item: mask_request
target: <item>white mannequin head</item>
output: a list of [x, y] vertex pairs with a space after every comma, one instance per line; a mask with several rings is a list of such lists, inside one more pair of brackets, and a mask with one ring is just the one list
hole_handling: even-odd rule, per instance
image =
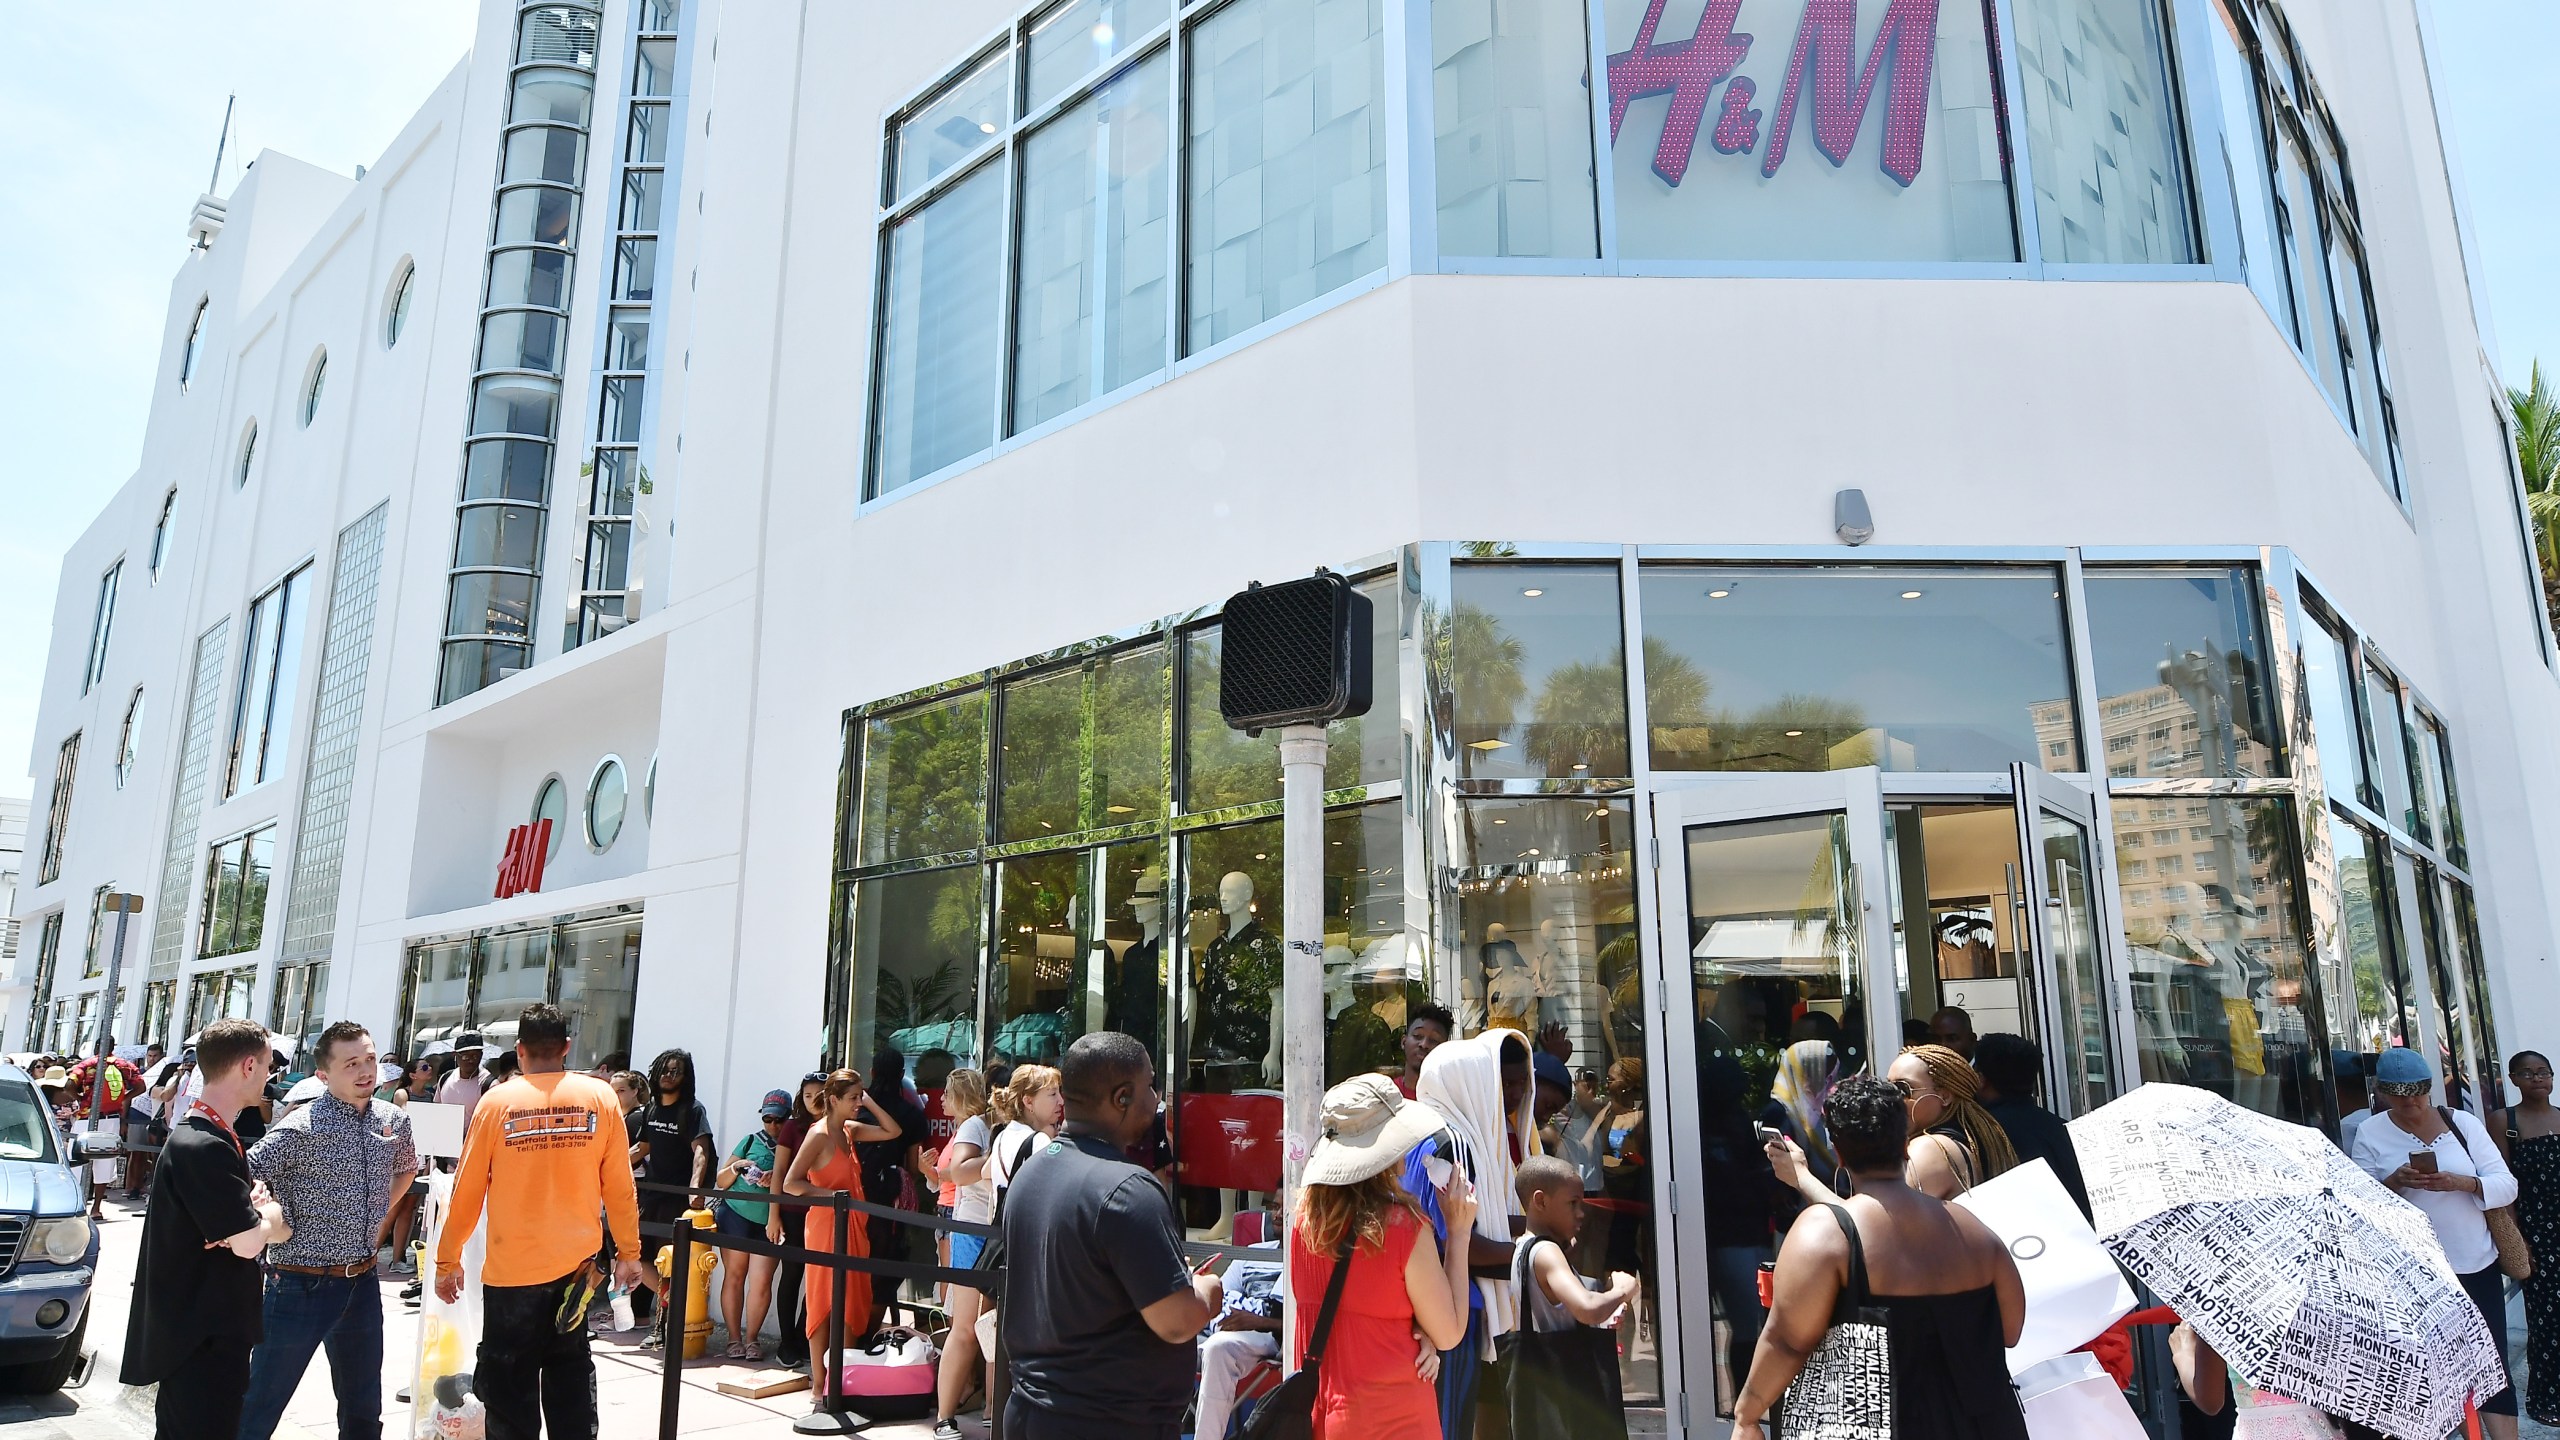
[[1228, 922], [1228, 932], [1231, 936], [1241, 930], [1252, 918], [1251, 908], [1255, 892], [1251, 877], [1240, 871], [1230, 871], [1220, 880], [1218, 888], [1218, 903]]
[[1501, 944], [1508, 936], [1507, 928], [1503, 923], [1496, 922], [1486, 925], [1484, 943], [1489, 946]]
[[1551, 945], [1556, 941], [1558, 928], [1556, 920], [1552, 917], [1540, 919], [1538, 926], [1538, 932], [1541, 940]]

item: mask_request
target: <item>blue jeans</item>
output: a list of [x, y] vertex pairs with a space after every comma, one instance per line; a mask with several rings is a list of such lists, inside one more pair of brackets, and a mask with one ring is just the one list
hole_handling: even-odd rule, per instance
[[344, 1278], [273, 1271], [266, 1276], [262, 1308], [264, 1336], [253, 1352], [238, 1440], [269, 1440], [316, 1350], [326, 1349], [337, 1404], [339, 1440], [380, 1440], [384, 1343], [380, 1283], [373, 1273]]
[[1729, 1347], [1724, 1359], [1737, 1392], [1748, 1374], [1767, 1316], [1758, 1298], [1759, 1265], [1775, 1258], [1772, 1246], [1749, 1246], [1711, 1245], [1709, 1253], [1711, 1294], [1721, 1307], [1729, 1327]]

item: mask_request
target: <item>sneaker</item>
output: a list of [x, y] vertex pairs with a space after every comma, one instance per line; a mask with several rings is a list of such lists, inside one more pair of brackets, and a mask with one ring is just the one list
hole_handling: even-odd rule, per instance
[[942, 1419], [935, 1423], [933, 1434], [934, 1440], [963, 1440], [963, 1434], [955, 1419]]
[[422, 1297], [423, 1289], [423, 1280], [413, 1280], [400, 1290], [400, 1298], [406, 1301], [417, 1301]]

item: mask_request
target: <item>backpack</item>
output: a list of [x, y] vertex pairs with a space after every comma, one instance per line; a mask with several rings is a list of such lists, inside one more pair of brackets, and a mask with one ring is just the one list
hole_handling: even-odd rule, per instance
[[1024, 1140], [1007, 1168], [1008, 1182], [1004, 1192], [999, 1192], [991, 1221], [995, 1233], [987, 1238], [973, 1266], [974, 1277], [972, 1288], [977, 1289], [989, 1307], [1001, 1302], [1005, 1273], [1005, 1249], [1002, 1222], [1004, 1208], [1012, 1183], [1017, 1182], [1028, 1159], [1041, 1141], [1036, 1132]]

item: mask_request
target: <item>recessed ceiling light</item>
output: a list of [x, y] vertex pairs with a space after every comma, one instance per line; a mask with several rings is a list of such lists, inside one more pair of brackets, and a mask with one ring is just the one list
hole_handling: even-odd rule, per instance
[[1537, 848], [1529, 848], [1525, 853], [1530, 856], [1538, 856], [1542, 852]]
[[1492, 823], [1496, 825], [1505, 825], [1508, 823], [1507, 819], [1501, 818], [1495, 818]]
[[1107, 805], [1106, 812], [1112, 814], [1126, 814], [1135, 813], [1135, 807], [1123, 805]]
[[1482, 751], [1489, 751], [1507, 748], [1508, 742], [1497, 739], [1486, 739], [1468, 743], [1468, 747]]
[[1589, 767], [1587, 762], [1575, 762], [1571, 768], [1577, 771], [1587, 771]]
[[1114, 29], [1107, 20], [1096, 24], [1093, 28], [1091, 34], [1094, 41], [1099, 44], [1110, 44], [1114, 37]]
[[996, 132], [997, 126], [991, 122], [982, 121], [979, 126], [982, 133], [988, 134], [992, 134]]
[[1909, 590], [1901, 593], [1901, 598], [1907, 600], [1917, 599], [1922, 597], [1923, 592], [1919, 590]]
[[1791, 738], [1800, 737], [1805, 733], [1799, 729], [1792, 729], [1784, 732], [1785, 736]]
[[1258, 861], [1267, 859], [1267, 853], [1258, 853], [1253, 857]]
[[1522, 589], [1521, 594], [1528, 598], [1535, 598], [1543, 596], [1543, 588], [1531, 587]]
[[1712, 598], [1719, 599], [1728, 597], [1731, 592], [1729, 589], [1715, 589], [1707, 592], [1708, 598]]

